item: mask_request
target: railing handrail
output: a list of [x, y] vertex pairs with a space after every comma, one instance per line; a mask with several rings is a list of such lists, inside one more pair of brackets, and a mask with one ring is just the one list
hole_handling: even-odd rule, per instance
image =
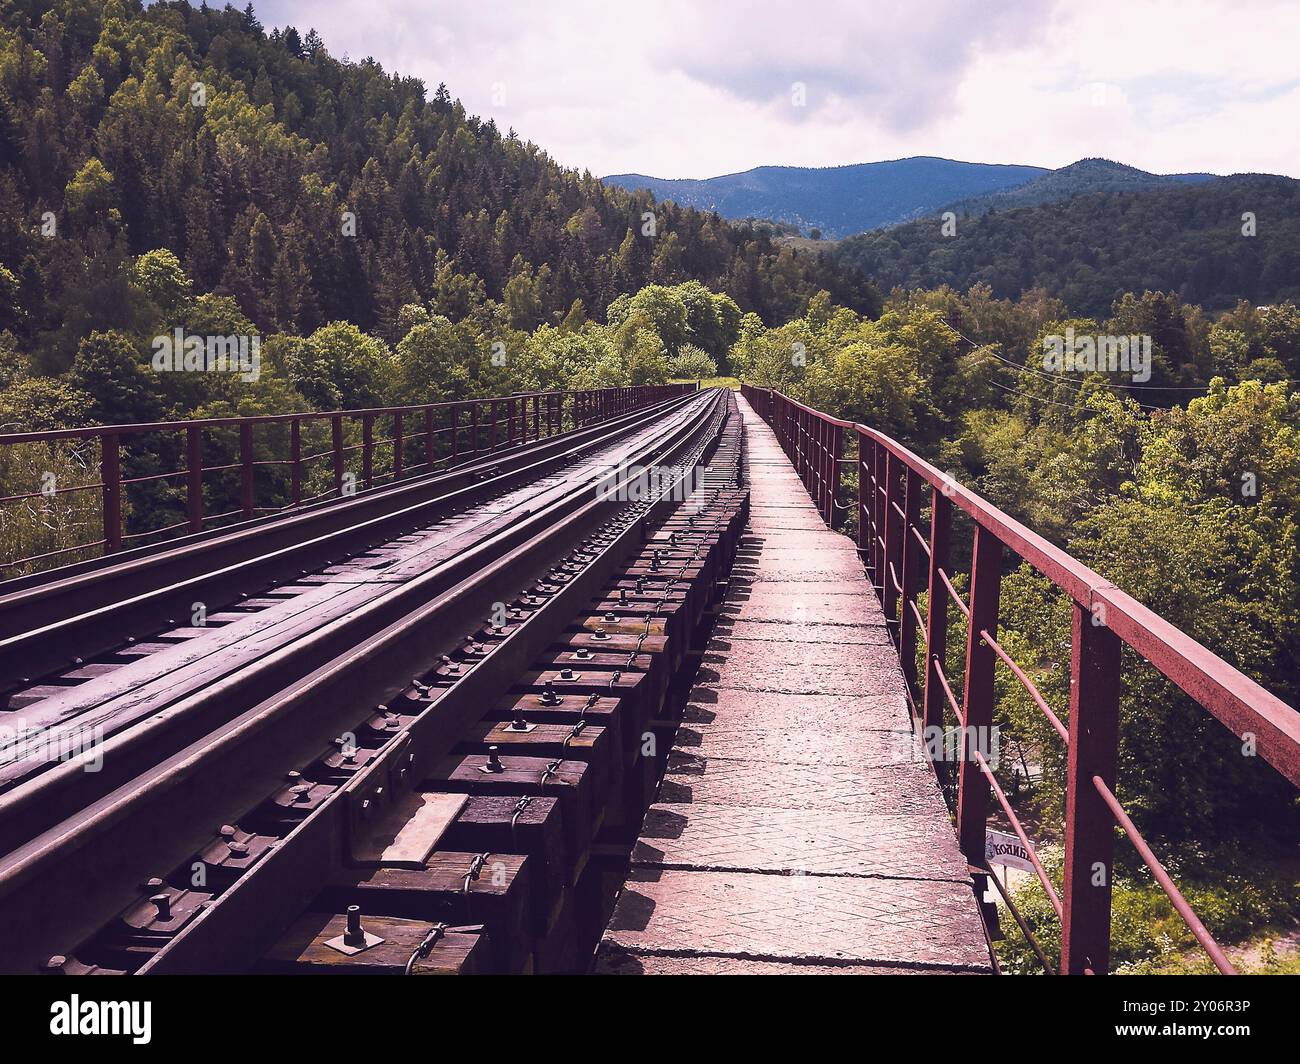
[[[592, 425], [698, 389], [698, 382], [673, 384], [622, 386], [600, 389], [537, 391], [408, 405], [106, 425], [0, 434], [0, 448], [73, 440], [94, 440], [99, 459], [99, 480], [67, 486], [51, 481], [0, 497], [0, 508], [40, 497], [63, 498], [87, 492], [101, 492], [100, 537], [0, 561], [0, 572], [87, 550], [120, 551], [128, 542], [185, 531], [196, 534], [218, 521], [280, 513], [332, 497], [338, 498], [391, 477], [395, 481], [550, 437], [574, 427]], [[172, 504], [184, 503], [185, 517], [170, 524], [131, 531], [123, 517], [124, 491], [142, 484], [172, 481], [178, 493]], [[136, 452], [171, 436], [183, 451], [178, 469], [125, 471], [121, 451], [134, 439]], [[207, 512], [205, 475], [239, 473], [238, 505], [221, 513]], [[238, 456], [213, 465], [204, 465], [205, 432], [215, 429], [238, 429]], [[270, 425], [288, 429], [288, 455], [258, 458], [254, 428]], [[257, 473], [273, 466], [289, 479], [274, 505], [258, 505]], [[330, 438], [324, 450], [303, 454], [305, 422], [327, 424]], [[331, 459], [325, 490], [306, 495], [306, 480], [328, 468], [312, 464]], [[360, 442], [348, 442], [344, 428], [359, 430]], [[375, 433], [376, 425], [391, 417], [391, 428]], [[359, 471], [347, 469], [354, 454], [360, 461]]]
[[861, 424], [851, 424], [856, 431], [878, 442], [949, 498], [1032, 567], [1090, 611], [1099, 605], [1105, 609], [1106, 624], [1117, 636], [1218, 719], [1240, 735], [1247, 720], [1265, 730], [1258, 744], [1259, 753], [1291, 782], [1300, 787], [1300, 713], [1110, 581], [892, 439]]
[[473, 404], [505, 403], [536, 398], [588, 396], [631, 390], [632, 386], [605, 389], [559, 390], [514, 393], [503, 396], [467, 397], [463, 399], [402, 406], [347, 408], [325, 411], [304, 411], [259, 415], [233, 415], [224, 417], [141, 423], [112, 424], [48, 430], [37, 430], [15, 433], [0, 433], [0, 445], [50, 441], [58, 439], [91, 438], [109, 434], [121, 436], [147, 432], [180, 431], [192, 428], [197, 429], [311, 420], [327, 420], [337, 417], [378, 417], [463, 407]]
[[[775, 432], [829, 525], [834, 522], [843, 432], [855, 433], [858, 449], [858, 540], [902, 661], [909, 701], [927, 726], [940, 723], [949, 708], [965, 729], [992, 726], [992, 668], [1001, 659], [1061, 734], [1063, 726], [1030, 679], [996, 642], [1002, 549], [1007, 548], [1069, 596], [1074, 604], [1069, 730], [1063, 737], [1068, 749], [1064, 902], [1053, 900], [1062, 922], [1062, 971], [1106, 971], [1109, 956], [1111, 835], [1116, 824], [1125, 832], [1193, 934], [1222, 972], [1232, 972], [1231, 965], [1113, 795], [1118, 745], [1120, 643], [1127, 645], [1237, 736], [1254, 735], [1255, 752], [1293, 784], [1300, 787], [1300, 713], [1111, 582], [890, 437], [867, 426], [826, 415], [775, 390], [743, 385], [742, 393]], [[1018, 826], [991, 768], [977, 750], [972, 757], [964, 739], [957, 820], [962, 847], [972, 865], [980, 866], [989, 788]], [[958, 597], [947, 572], [950, 516], [954, 504], [971, 518], [976, 527], [969, 605]], [[963, 705], [958, 703], [944, 671], [948, 597], [953, 598], [969, 622]], [[923, 586], [922, 562], [929, 567], [929, 617], [923, 617], [915, 601]], [[931, 513], [929, 544], [921, 527], [922, 484], [928, 485]], [[915, 662], [919, 638], [925, 642], [924, 705]], [[1107, 868], [1104, 889], [1088, 883], [1098, 861]], [[1051, 899], [1055, 890], [1038, 866], [1037, 873]]]

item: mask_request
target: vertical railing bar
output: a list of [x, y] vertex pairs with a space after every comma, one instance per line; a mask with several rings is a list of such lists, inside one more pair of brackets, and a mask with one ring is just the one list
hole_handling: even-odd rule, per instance
[[343, 446], [343, 427], [341, 414], [335, 414], [331, 419], [331, 428], [333, 459], [334, 483], [334, 489], [337, 495], [342, 496], [345, 470], [345, 458]]
[[[887, 451], [885, 462], [885, 489], [883, 523], [885, 545], [882, 569], [884, 589], [883, 607], [887, 624], [896, 624], [898, 620], [898, 592], [895, 586], [896, 578], [901, 584], [901, 569], [902, 547], [896, 530], [898, 526], [894, 506], [897, 501], [899, 480], [898, 459], [891, 453]], [[893, 633], [897, 647], [897, 631]]]
[[932, 488], [930, 550], [928, 582], [927, 645], [923, 710], [923, 728], [928, 729], [942, 728], [945, 705], [945, 697], [938, 678], [939, 665], [946, 662], [948, 595], [939, 572], [946, 572], [949, 562], [952, 504], [950, 499], [937, 488]]
[[301, 437], [301, 418], [294, 418], [291, 423], [291, 502], [293, 506], [300, 506], [302, 499]]
[[252, 431], [252, 423], [243, 420], [240, 424], [241, 505], [242, 515], [247, 519], [254, 517], [254, 477]]
[[1118, 743], [1121, 653], [1120, 639], [1087, 608], [1076, 601], [1073, 606], [1069, 739], [1065, 826], [1065, 854], [1062, 926], [1062, 956], [1060, 971], [1064, 974], [1107, 973], [1109, 965], [1114, 822], [1110, 811], [1092, 781], [1097, 776], [1113, 791], [1115, 784]]
[[909, 465], [905, 467], [904, 504], [901, 539], [902, 555], [900, 581], [902, 588], [901, 594], [899, 648], [901, 668], [915, 705], [919, 705], [916, 663], [917, 628], [916, 616], [912, 608], [918, 593], [919, 562], [922, 555], [920, 544], [912, 533], [920, 524], [920, 499], [923, 481], [919, 473]]
[[366, 414], [362, 415], [362, 480], [364, 487], [371, 488], [373, 479], [373, 415]]
[[974, 743], [987, 755], [993, 720], [995, 668], [996, 655], [980, 633], [986, 631], [995, 638], [997, 633], [1002, 557], [1002, 545], [992, 532], [977, 524], [972, 557], [969, 623], [963, 701], [962, 757], [959, 768], [958, 827], [959, 842], [963, 853], [971, 864], [983, 863], [989, 789], [974, 754]]
[[103, 487], [102, 527], [105, 553], [114, 552], [122, 548], [121, 468], [118, 436], [113, 433], [104, 433], [100, 435], [101, 449], [101, 480]]
[[197, 426], [189, 426], [186, 433], [187, 453], [187, 511], [189, 532], [197, 532], [202, 530], [203, 520], [203, 507], [202, 428]]

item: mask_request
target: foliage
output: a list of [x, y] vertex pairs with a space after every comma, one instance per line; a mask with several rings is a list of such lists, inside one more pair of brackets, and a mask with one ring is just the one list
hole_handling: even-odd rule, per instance
[[712, 378], [718, 375], [718, 364], [702, 349], [692, 344], [685, 344], [679, 350], [677, 354], [670, 359], [669, 371], [673, 379], [683, 380]]
[[[257, 330], [305, 336], [338, 319], [396, 344], [401, 307], [419, 301], [456, 322], [491, 301], [504, 306], [504, 323], [521, 332], [563, 321], [577, 305], [602, 309], [622, 292], [694, 279], [769, 321], [795, 314], [822, 288], [861, 310], [878, 304], [878, 296], [856, 274], [779, 246], [769, 232], [603, 185], [589, 174], [560, 168], [536, 146], [468, 114], [442, 85], [430, 93], [418, 79], [388, 74], [372, 59], [352, 63], [335, 58], [313, 32], [304, 37], [292, 26], [266, 32], [251, 12], [166, 0], [146, 6], [134, 0], [95, 5], [75, 0], [12, 6], [0, 23], [0, 299], [8, 313], [0, 327], [12, 329], [37, 366], [66, 370], [82, 340], [94, 330], [137, 327], [125, 290], [133, 284], [168, 317], [182, 298], [182, 272], [196, 292], [232, 297]], [[728, 345], [724, 328], [694, 340], [718, 360]]]
[[[1300, 908], [1300, 892], [1293, 865], [1275, 860], [1269, 848], [1260, 849], [1253, 844], [1208, 852], [1203, 851], [1169, 855], [1170, 870], [1193, 909], [1220, 944], [1241, 942], [1274, 925], [1289, 925]], [[1111, 970], [1120, 974], [1142, 974], [1166, 971], [1216, 971], [1180, 916], [1146, 869], [1129, 861], [1117, 872], [1112, 894]], [[1054, 968], [1059, 966], [1060, 923], [1036, 877], [1032, 877], [1011, 895]], [[1000, 967], [1008, 974], [1040, 974], [1043, 967], [1007, 911], [1002, 909], [1005, 938], [995, 945]], [[1059, 883], [1063, 861], [1060, 848], [1048, 848], [1041, 855], [1047, 873]], [[1277, 971], [1287, 967], [1266, 949], [1262, 966], [1246, 970]]]
[[[1122, 293], [1152, 289], [1174, 292], [1187, 301], [1223, 310], [1242, 298], [1256, 305], [1300, 298], [1300, 181], [1256, 175], [1134, 193], [1100, 192], [1050, 204], [974, 213], [957, 219], [955, 235], [946, 235], [937, 217], [853, 236], [837, 245], [834, 257], [863, 271], [884, 289], [953, 287], [961, 290], [987, 283], [996, 297], [1012, 298], [1040, 286], [1082, 314], [1102, 314]], [[1255, 235], [1243, 235], [1243, 211], [1257, 218]]]

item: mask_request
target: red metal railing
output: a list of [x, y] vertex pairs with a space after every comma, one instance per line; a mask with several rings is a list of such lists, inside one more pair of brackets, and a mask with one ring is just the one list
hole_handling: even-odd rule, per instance
[[[87, 492], [100, 493], [102, 518], [100, 538], [0, 561], [0, 575], [79, 552], [113, 552], [150, 537], [164, 538], [351, 494], [354, 490], [434, 471], [617, 416], [695, 389], [694, 384], [599, 389], [573, 392], [552, 391], [411, 406], [209, 419], [0, 434], [0, 449], [67, 441], [82, 448], [86, 465], [99, 468], [99, 481], [72, 485], [50, 485], [0, 496], [0, 517], [14, 504]], [[183, 490], [183, 519], [158, 527], [130, 530], [123, 518], [128, 489], [155, 484]], [[214, 475], [237, 475], [237, 485], [226, 488], [232, 508], [208, 514], [205, 497], [214, 493]], [[280, 483], [262, 486], [260, 506], [257, 471], [280, 471]], [[214, 446], [229, 458], [206, 466], [203, 455]], [[170, 457], [181, 467], [159, 473], [147, 467]], [[123, 448], [141, 472], [124, 472]], [[279, 454], [258, 457], [276, 443]], [[213, 439], [227, 433], [230, 440]]]
[[[857, 540], [899, 652], [914, 716], [925, 729], [942, 729], [947, 708], [961, 725], [962, 750], [957, 773], [957, 829], [961, 848], [971, 865], [985, 869], [984, 842], [990, 794], [995, 797], [1026, 850], [1062, 926], [1061, 970], [1066, 973], [1105, 973], [1109, 966], [1113, 827], [1122, 829], [1200, 945], [1223, 973], [1235, 971], [1115, 796], [1122, 644], [1130, 647], [1238, 736], [1254, 735], [1257, 753], [1293, 784], [1300, 787], [1300, 714], [1108, 581], [892, 439], [867, 427], [820, 413], [775, 391], [742, 386], [742, 395], [772, 429], [828, 523], [856, 505], [840, 480], [844, 468], [857, 468]], [[995, 668], [1001, 663], [1019, 682], [1068, 748], [1063, 885], [1058, 893], [977, 742], [979, 734], [993, 727]], [[997, 641], [1000, 583], [1006, 550], [1027, 563], [1068, 595], [1073, 604], [1069, 723], [1063, 723], [1028, 676]], [[949, 552], [954, 509], [964, 512], [974, 524], [969, 598], [965, 601], [954, 586]], [[949, 599], [968, 621], [962, 699], [958, 700], [945, 670]], [[1010, 898], [1005, 899], [1044, 964], [1051, 967]], [[925, 647], [923, 676], [916, 672], [918, 637]], [[856, 440], [856, 457], [844, 458], [846, 437]], [[916, 602], [921, 591], [929, 592], [924, 615]]]

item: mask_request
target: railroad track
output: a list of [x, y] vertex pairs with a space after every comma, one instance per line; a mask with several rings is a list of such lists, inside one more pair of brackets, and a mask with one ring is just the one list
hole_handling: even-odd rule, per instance
[[[225, 534], [196, 537], [170, 549], [81, 568], [50, 584], [28, 581], [6, 597], [0, 669], [57, 663], [50, 675], [11, 681], [9, 715], [28, 714], [48, 741], [96, 728], [100, 771], [35, 755], [0, 766], [0, 900], [14, 929], [0, 945], [0, 967], [12, 971], [143, 973], [258, 970], [571, 971], [580, 969], [599, 936], [617, 884], [620, 847], [629, 846], [658, 776], [657, 740], [671, 733], [674, 683], [683, 673], [744, 519], [738, 416], [731, 394], [712, 390], [487, 462]], [[201, 603], [204, 623], [176, 623], [170, 612], [189, 614]], [[647, 485], [644, 468], [673, 471]]]

